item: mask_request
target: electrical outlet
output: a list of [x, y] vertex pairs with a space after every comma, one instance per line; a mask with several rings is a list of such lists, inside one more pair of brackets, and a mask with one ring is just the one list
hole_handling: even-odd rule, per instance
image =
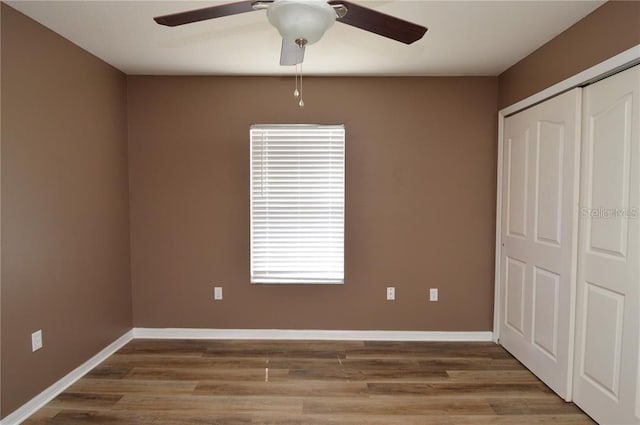
[[223, 298], [223, 296], [222, 287], [214, 287], [214, 300], [222, 300]]
[[395, 287], [387, 287], [386, 292], [387, 296], [387, 300], [395, 300]]
[[430, 288], [429, 294], [429, 298], [431, 302], [438, 301], [438, 288]]
[[32, 333], [31, 337], [32, 341], [32, 352], [34, 352], [42, 348], [43, 346], [42, 330], [38, 330], [38, 331]]

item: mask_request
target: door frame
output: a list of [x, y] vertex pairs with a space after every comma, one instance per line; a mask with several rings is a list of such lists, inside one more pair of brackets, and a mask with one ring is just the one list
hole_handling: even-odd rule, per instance
[[614, 56], [581, 72], [520, 101], [498, 111], [498, 141], [496, 211], [495, 267], [494, 272], [494, 310], [493, 341], [499, 343], [499, 328], [502, 312], [500, 300], [500, 293], [501, 289], [500, 274], [502, 268], [501, 257], [501, 245], [502, 235], [501, 231], [502, 215], [502, 195], [504, 122], [505, 118], [562, 93], [577, 87], [582, 87], [640, 63], [640, 44], [637, 45]]

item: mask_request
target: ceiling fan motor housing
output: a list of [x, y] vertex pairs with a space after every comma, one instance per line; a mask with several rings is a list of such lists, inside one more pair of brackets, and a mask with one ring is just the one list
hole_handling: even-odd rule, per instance
[[336, 19], [336, 14], [334, 9], [324, 0], [275, 0], [267, 10], [267, 16], [271, 24], [277, 28], [283, 39], [294, 42], [298, 40], [306, 40], [306, 44], [311, 44], [317, 42], [323, 35], [334, 23]]

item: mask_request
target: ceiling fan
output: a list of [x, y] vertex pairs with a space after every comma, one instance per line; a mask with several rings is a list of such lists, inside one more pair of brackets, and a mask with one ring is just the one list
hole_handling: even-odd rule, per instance
[[336, 21], [362, 29], [406, 44], [410, 44], [422, 38], [428, 28], [343, 0], [247, 0], [156, 17], [154, 19], [158, 24], [172, 27], [221, 17], [259, 10], [265, 10], [270, 23], [277, 28], [283, 39], [280, 60], [280, 65], [296, 65], [302, 63], [306, 45], [317, 42]]

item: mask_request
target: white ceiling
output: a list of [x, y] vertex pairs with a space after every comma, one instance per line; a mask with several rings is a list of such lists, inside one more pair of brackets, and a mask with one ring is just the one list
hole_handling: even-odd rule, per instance
[[[371, 1], [354, 0], [360, 4], [426, 26], [429, 30], [423, 39], [408, 46], [337, 22], [318, 43], [307, 47], [303, 71], [308, 75], [497, 75], [600, 6], [604, 1]], [[128, 74], [271, 75], [292, 74], [293, 67], [279, 67], [280, 39], [276, 29], [270, 26], [263, 10], [172, 28], [157, 25], [151, 18], [160, 15], [231, 2], [227, 1], [36, 1], [8, 1], [10, 5], [90, 52]]]

